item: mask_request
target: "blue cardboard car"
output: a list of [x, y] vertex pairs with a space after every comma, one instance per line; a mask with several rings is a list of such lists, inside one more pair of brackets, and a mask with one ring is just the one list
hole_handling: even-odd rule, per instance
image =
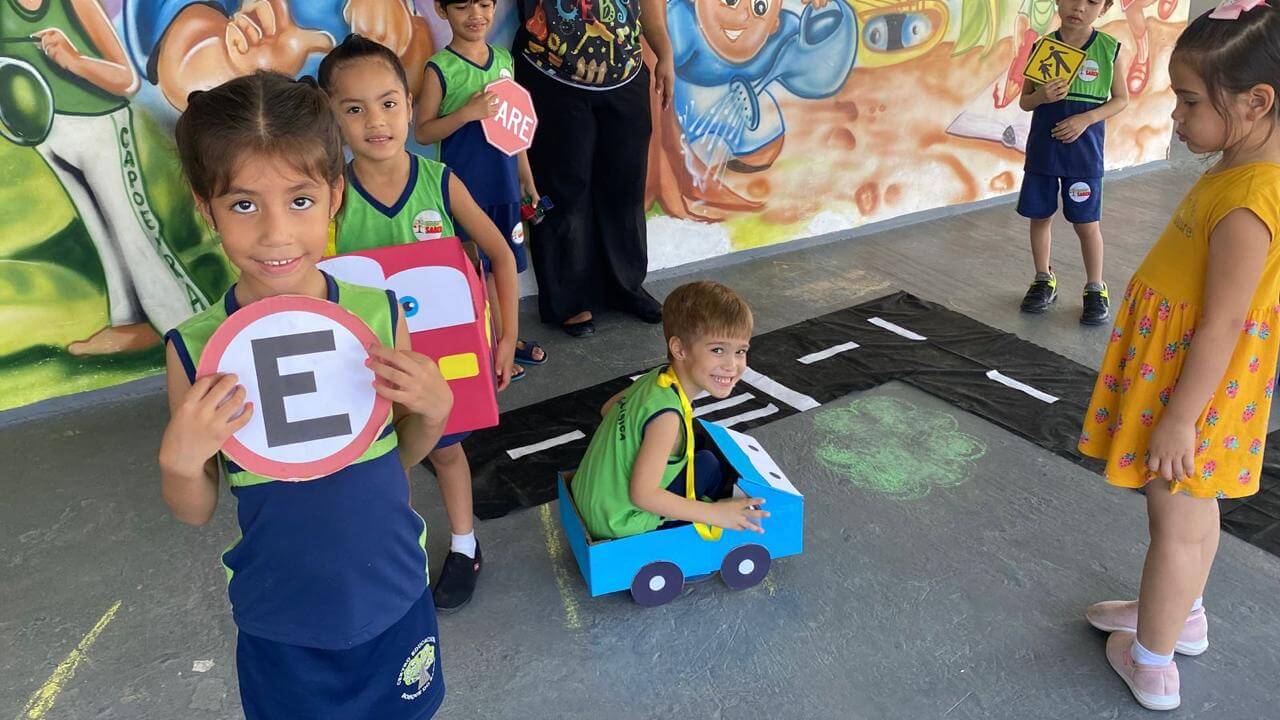
[[760, 583], [768, 573], [772, 559], [800, 554], [803, 546], [803, 498], [760, 444], [748, 435], [698, 420], [725, 466], [738, 476], [733, 488], [736, 496], [763, 498], [770, 516], [759, 521], [765, 533], [725, 530], [717, 541], [704, 540], [691, 523], [624, 538], [601, 540], [590, 538], [569, 491], [573, 472], [560, 472], [558, 485], [561, 523], [592, 597], [629, 589], [636, 602], [643, 606], [658, 606], [679, 597], [686, 578], [719, 571], [724, 582], [733, 589], [745, 589]]

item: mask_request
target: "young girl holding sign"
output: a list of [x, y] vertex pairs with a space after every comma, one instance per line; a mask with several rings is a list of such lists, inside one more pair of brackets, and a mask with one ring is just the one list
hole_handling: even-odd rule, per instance
[[[339, 282], [315, 268], [328, 242], [328, 227], [343, 195], [343, 158], [338, 128], [323, 92], [308, 78], [298, 82], [277, 73], [259, 72], [192, 95], [176, 129], [178, 151], [201, 213], [219, 234], [227, 257], [240, 271], [239, 280], [218, 303], [167, 333], [167, 369], [171, 416], [160, 450], [163, 495], [177, 519], [200, 526], [212, 517], [217, 501], [220, 471], [237, 497], [241, 538], [222, 555], [237, 630], [237, 671], [246, 718], [318, 717], [422, 719], [433, 715], [443, 698], [436, 616], [427, 581], [424, 522], [410, 506], [405, 468], [420, 461], [440, 437], [452, 405], [452, 393], [432, 360], [409, 350], [409, 333], [398, 303], [385, 292]], [[310, 482], [286, 482], [250, 473], [221, 454], [220, 448], [253, 418], [255, 408], [234, 375], [195, 376], [201, 354], [215, 330], [240, 308], [280, 294], [325, 299], [362, 319], [381, 341], [368, 348], [377, 394], [395, 403], [377, 439], [352, 465]]]
[[1207, 622], [1201, 600], [1220, 539], [1218, 499], [1244, 497], [1258, 493], [1280, 338], [1280, 168], [1280, 10], [1256, 0], [1235, 0], [1191, 23], [1178, 40], [1170, 59], [1169, 74], [1177, 100], [1173, 113], [1178, 135], [1193, 152], [1220, 156], [1187, 195], [1128, 286], [1095, 389], [1079, 446], [1084, 454], [1106, 460], [1107, 481], [1123, 487], [1145, 487], [1151, 537], [1137, 602], [1111, 601], [1091, 606], [1086, 616], [1094, 626], [1112, 633], [1105, 648], [1109, 662], [1145, 708], [1168, 710], [1180, 704], [1179, 676], [1173, 652], [1196, 656], [1208, 648]]

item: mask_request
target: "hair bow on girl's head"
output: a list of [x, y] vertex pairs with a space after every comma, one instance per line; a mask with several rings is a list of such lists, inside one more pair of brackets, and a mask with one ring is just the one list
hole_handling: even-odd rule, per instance
[[1268, 3], [1264, 0], [1227, 0], [1210, 13], [1209, 17], [1213, 19], [1224, 20], [1237, 20], [1243, 12], [1246, 12], [1260, 6], [1269, 7]]

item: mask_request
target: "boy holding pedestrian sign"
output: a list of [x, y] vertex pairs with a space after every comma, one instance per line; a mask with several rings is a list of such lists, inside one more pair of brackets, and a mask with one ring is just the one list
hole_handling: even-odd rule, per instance
[[1100, 227], [1104, 171], [1105, 121], [1121, 111], [1128, 103], [1128, 92], [1119, 58], [1120, 44], [1115, 38], [1092, 27], [1099, 15], [1110, 8], [1114, 0], [1056, 0], [1061, 28], [1038, 41], [1025, 69], [1020, 108], [1033, 113], [1027, 142], [1025, 169], [1017, 207], [1018, 214], [1028, 219], [1035, 276], [1021, 303], [1021, 311], [1041, 315], [1057, 300], [1057, 278], [1051, 264], [1052, 221], [1061, 200], [1063, 216], [1073, 225], [1080, 242], [1086, 274], [1080, 324], [1103, 325], [1109, 316], [1109, 295], [1103, 276], [1103, 239]]

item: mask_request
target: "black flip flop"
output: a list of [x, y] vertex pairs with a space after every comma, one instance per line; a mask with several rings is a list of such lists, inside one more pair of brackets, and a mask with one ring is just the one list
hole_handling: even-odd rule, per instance
[[572, 337], [579, 338], [594, 334], [595, 328], [593, 320], [587, 320], [582, 322], [572, 323], [563, 323], [562, 327], [566, 333]]

